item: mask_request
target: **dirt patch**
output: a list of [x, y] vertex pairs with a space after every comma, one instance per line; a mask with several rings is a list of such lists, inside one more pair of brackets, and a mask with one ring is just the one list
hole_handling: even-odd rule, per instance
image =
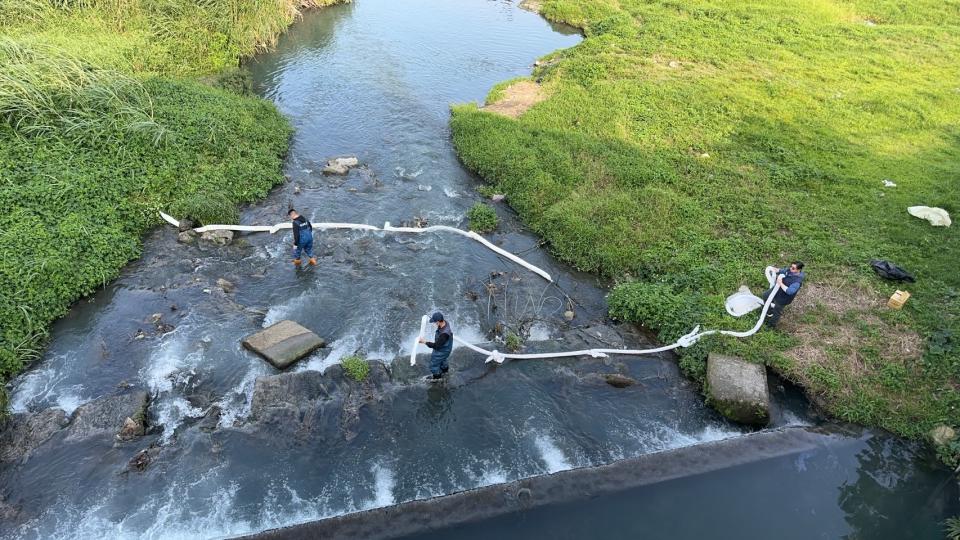
[[482, 108], [482, 110], [499, 114], [512, 118], [516, 118], [525, 112], [534, 105], [546, 99], [546, 95], [541, 86], [535, 82], [529, 81], [520, 81], [507, 87], [503, 92], [503, 97], [499, 100]]
[[[799, 340], [800, 344], [785, 353], [794, 363], [798, 375], [803, 378], [819, 368], [842, 376], [856, 378], [873, 373], [884, 365], [892, 363], [907, 365], [920, 358], [923, 351], [923, 340], [916, 332], [905, 326], [892, 324], [878, 317], [878, 311], [886, 309], [886, 299], [869, 290], [853, 286], [808, 283], [793, 304], [786, 309], [781, 328]], [[842, 392], [850, 388], [837, 389]]]

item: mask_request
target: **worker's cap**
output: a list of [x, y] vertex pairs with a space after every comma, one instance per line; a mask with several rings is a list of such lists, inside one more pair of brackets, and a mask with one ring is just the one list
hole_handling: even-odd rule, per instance
[[442, 313], [438, 311], [433, 313], [429, 321], [430, 323], [434, 323], [442, 321], [444, 321], [444, 317]]

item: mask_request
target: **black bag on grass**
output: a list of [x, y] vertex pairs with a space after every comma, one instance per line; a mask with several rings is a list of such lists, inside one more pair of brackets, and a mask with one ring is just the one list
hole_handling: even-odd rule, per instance
[[886, 260], [871, 260], [870, 264], [877, 275], [883, 278], [895, 281], [902, 281], [911, 283], [915, 282], [915, 277], [900, 267]]

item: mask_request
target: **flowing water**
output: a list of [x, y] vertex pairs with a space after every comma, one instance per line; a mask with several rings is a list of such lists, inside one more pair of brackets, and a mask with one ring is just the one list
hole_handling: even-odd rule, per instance
[[[605, 323], [605, 291], [595, 279], [558, 264], [504, 206], [497, 207], [503, 223], [492, 240], [555, 275], [552, 285], [465, 238], [446, 235], [409, 236], [354, 232], [317, 232], [318, 266], [298, 270], [290, 264], [290, 233], [244, 235], [228, 247], [177, 244], [175, 228], [160, 228], [147, 237], [142, 259], [130, 265], [117, 281], [77, 305], [53, 329], [51, 344], [43, 359], [12, 384], [13, 407], [20, 414], [58, 406], [69, 414], [80, 405], [131, 385], [151, 392], [149, 434], [131, 443], [56, 438], [23, 462], [0, 464], [0, 501], [19, 510], [0, 525], [3, 537], [217, 537], [261, 530], [362, 509], [743, 434], [712, 411], [679, 373], [672, 356], [515, 362], [486, 367], [479, 355], [457, 348], [449, 383], [429, 388], [416, 379], [424, 370], [402, 367], [422, 314], [443, 310], [458, 336], [478, 343], [501, 338], [507, 330], [525, 337], [528, 352], [582, 348], [583, 339], [636, 349], [650, 344], [641, 334]], [[505, 0], [360, 0], [308, 14], [282, 37], [276, 51], [250, 61], [257, 93], [275, 102], [296, 128], [286, 168], [290, 181], [242, 214], [244, 224], [283, 222], [289, 204], [314, 221], [402, 224], [416, 219], [465, 228], [464, 212], [478, 200], [476, 179], [458, 163], [450, 142], [448, 104], [482, 100], [492, 84], [530, 72], [532, 62], [551, 51], [575, 45], [582, 38], [570, 28], [553, 25]], [[303, 430], [250, 420], [255, 380], [277, 371], [239, 345], [241, 338], [282, 319], [294, 319], [326, 339], [330, 345], [296, 364], [290, 371], [323, 371], [354, 352], [393, 366], [393, 381], [351, 421], [338, 411]], [[907, 470], [924, 470], [920, 488], [943, 503], [943, 515], [956, 508], [956, 487], [937, 488], [948, 473], [928, 466], [922, 451], [879, 434]], [[811, 422], [803, 400], [774, 383], [779, 425]], [[345, 176], [325, 176], [320, 172], [328, 157], [358, 155], [362, 165]], [[597, 372], [626, 372], [640, 384], [620, 390], [603, 383]], [[149, 446], [155, 458], [143, 472], [131, 470], [127, 461]], [[219, 277], [235, 283], [236, 291], [225, 295], [214, 284]], [[814, 483], [828, 499], [838, 497], [833, 483]], [[924, 500], [903, 503], [903, 513], [923, 507]], [[577, 318], [568, 324], [561, 314], [572, 306]], [[903, 496], [891, 481], [887, 497]], [[864, 465], [881, 476], [883, 463]], [[158, 312], [164, 327], [149, 321]]]

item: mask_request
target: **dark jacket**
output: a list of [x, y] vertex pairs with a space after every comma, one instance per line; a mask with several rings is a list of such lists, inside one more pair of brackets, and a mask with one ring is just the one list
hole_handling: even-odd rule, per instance
[[302, 246], [301, 241], [302, 236], [304, 243], [312, 242], [312, 224], [302, 215], [293, 220], [293, 233], [294, 243], [297, 247]]
[[790, 304], [793, 300], [800, 289], [805, 278], [805, 273], [801, 271], [791, 275], [788, 268], [783, 268], [778, 271], [778, 275], [784, 275], [783, 283], [787, 288], [786, 292], [781, 288], [777, 287], [777, 292], [773, 302], [778, 305], [783, 306]]
[[449, 322], [445, 322], [444, 327], [437, 329], [434, 341], [424, 343], [433, 350], [431, 356], [432, 359], [445, 359], [450, 355], [453, 345], [453, 334], [451, 326]]

